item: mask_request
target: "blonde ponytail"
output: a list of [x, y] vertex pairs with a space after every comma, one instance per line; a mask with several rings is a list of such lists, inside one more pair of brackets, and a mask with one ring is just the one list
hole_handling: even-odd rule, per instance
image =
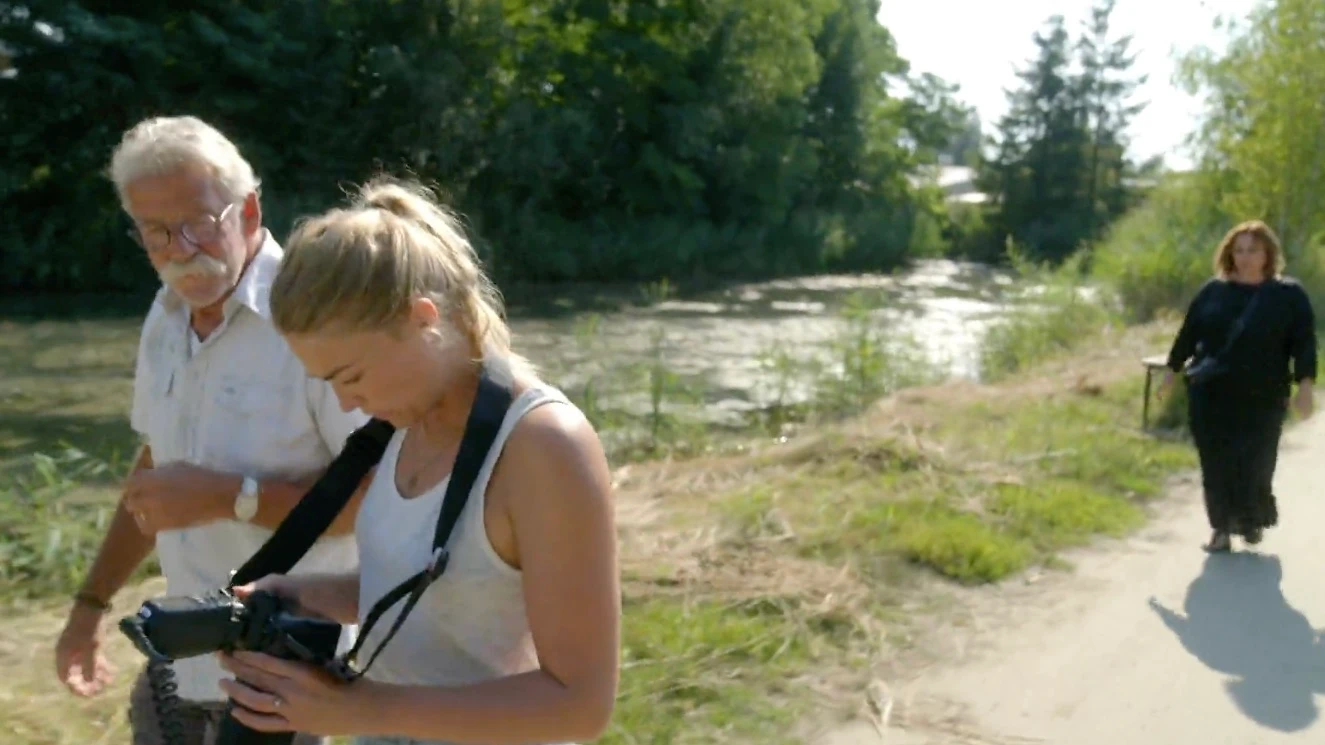
[[335, 209], [299, 223], [287, 243], [281, 269], [270, 292], [273, 321], [283, 334], [306, 334], [333, 328], [340, 330], [375, 330], [389, 327], [402, 321], [414, 300], [424, 296], [460, 319], [460, 330], [482, 359], [492, 354], [511, 358], [516, 369], [532, 373], [532, 366], [512, 353], [510, 329], [504, 318], [501, 297], [483, 269], [458, 217], [436, 200], [428, 189], [417, 183], [381, 178], [365, 183], [349, 209]]

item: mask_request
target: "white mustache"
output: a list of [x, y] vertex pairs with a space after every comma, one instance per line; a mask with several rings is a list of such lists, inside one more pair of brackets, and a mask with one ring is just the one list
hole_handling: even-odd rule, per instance
[[180, 263], [172, 262], [165, 265], [159, 272], [161, 279], [168, 284], [191, 276], [214, 277], [223, 277], [227, 275], [228, 269], [224, 263], [208, 255], [201, 253], [195, 253], [189, 260]]

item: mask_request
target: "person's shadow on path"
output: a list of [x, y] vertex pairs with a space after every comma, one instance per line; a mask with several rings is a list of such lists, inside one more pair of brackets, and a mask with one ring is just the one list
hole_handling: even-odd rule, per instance
[[1325, 693], [1325, 642], [1303, 614], [1289, 605], [1281, 590], [1282, 567], [1277, 556], [1245, 552], [1208, 556], [1200, 574], [1188, 587], [1182, 615], [1163, 606], [1152, 596], [1150, 605], [1187, 650], [1209, 668], [1233, 677], [1224, 684], [1235, 704], [1250, 719], [1272, 729], [1290, 733], [1308, 728], [1320, 715], [1314, 696]]

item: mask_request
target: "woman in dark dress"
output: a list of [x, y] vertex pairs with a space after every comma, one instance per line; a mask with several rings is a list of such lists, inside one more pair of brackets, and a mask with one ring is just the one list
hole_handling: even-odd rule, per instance
[[[1311, 414], [1317, 365], [1314, 314], [1308, 297], [1299, 283], [1282, 275], [1284, 263], [1277, 235], [1261, 221], [1247, 221], [1236, 226], [1222, 239], [1214, 258], [1215, 275], [1194, 296], [1168, 356], [1168, 371], [1160, 388], [1161, 397], [1171, 389], [1175, 373], [1191, 370], [1211, 356], [1218, 358], [1220, 372], [1207, 379], [1188, 379], [1188, 423], [1200, 457], [1206, 512], [1213, 532], [1206, 550], [1227, 552], [1231, 547], [1231, 535], [1241, 535], [1248, 544], [1260, 543], [1264, 529], [1276, 525], [1279, 516], [1272, 485], [1281, 433], [1294, 382], [1299, 386], [1293, 403], [1303, 419]], [[1254, 297], [1256, 301], [1246, 318], [1241, 332], [1225, 350], [1225, 342]]]

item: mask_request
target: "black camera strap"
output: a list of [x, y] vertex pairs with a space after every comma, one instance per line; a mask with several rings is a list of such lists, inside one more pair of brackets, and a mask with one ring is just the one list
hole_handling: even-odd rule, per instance
[[286, 574], [318, 540], [344, 508], [368, 472], [378, 464], [396, 428], [385, 420], [371, 419], [348, 437], [340, 453], [331, 461], [323, 474], [300, 500], [265, 543], [231, 576], [228, 587], [247, 584], [270, 574]]
[[1231, 325], [1230, 330], [1221, 349], [1214, 356], [1221, 358], [1231, 350], [1235, 342], [1245, 329], [1259, 300], [1267, 288], [1275, 280], [1266, 278], [1257, 288], [1243, 310]]
[[[425, 568], [396, 586], [377, 601], [366, 615], [353, 648], [341, 659], [333, 663], [335, 673], [346, 680], [355, 680], [363, 675], [394, 636], [424, 592], [446, 570], [449, 559], [447, 544], [485, 462], [512, 402], [512, 390], [492, 380], [484, 368], [480, 376], [477, 394], [469, 415], [445, 492], [434, 536], [431, 560]], [[371, 629], [388, 609], [402, 599], [406, 598], [405, 604], [384, 637], [361, 669], [354, 669], [354, 662]]]

